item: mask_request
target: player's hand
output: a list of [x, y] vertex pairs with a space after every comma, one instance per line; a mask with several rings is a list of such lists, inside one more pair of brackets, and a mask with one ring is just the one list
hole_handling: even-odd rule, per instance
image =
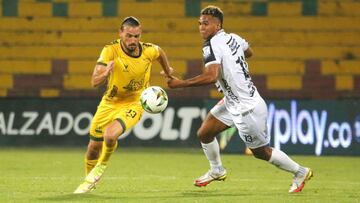
[[168, 78], [167, 83], [169, 88], [178, 88], [183, 87], [184, 83], [184, 81], [177, 78], [178, 77], [172, 76]]

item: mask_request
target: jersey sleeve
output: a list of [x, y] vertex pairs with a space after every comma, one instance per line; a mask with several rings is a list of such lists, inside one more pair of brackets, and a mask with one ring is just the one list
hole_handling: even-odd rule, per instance
[[208, 65], [215, 64], [221, 64], [222, 56], [221, 47], [218, 45], [221, 45], [214, 40], [212, 40], [204, 43], [203, 50], [203, 58], [205, 66], [206, 68]]
[[241, 37], [237, 35], [236, 38], [237, 36], [237, 40], [240, 44], [240, 46], [241, 46], [243, 51], [246, 51], [250, 46], [248, 42], [244, 39]]
[[150, 59], [152, 61], [156, 60], [158, 58], [160, 54], [159, 50], [159, 46], [156, 45], [151, 43], [143, 43], [142, 45], [144, 50], [146, 54]]
[[159, 46], [158, 46], [154, 44], [151, 45], [153, 45], [152, 58], [153, 56], [152, 60], [156, 60], [160, 55]]
[[114, 59], [114, 54], [111, 48], [112, 47], [108, 45], [106, 46], [102, 49], [102, 50], [100, 55], [97, 61], [98, 66], [99, 65], [102, 65], [106, 66], [109, 62], [110, 61]]

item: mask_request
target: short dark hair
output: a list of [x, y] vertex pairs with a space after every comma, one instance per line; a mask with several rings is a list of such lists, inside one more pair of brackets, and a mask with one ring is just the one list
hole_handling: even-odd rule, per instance
[[135, 27], [140, 26], [140, 21], [136, 18], [132, 16], [127, 16], [129, 17], [124, 18], [124, 20], [122, 21], [120, 29], [122, 30], [124, 26], [130, 26]]
[[210, 15], [220, 20], [221, 24], [221, 28], [222, 27], [223, 21], [223, 11], [218, 7], [211, 5], [208, 6], [201, 10], [201, 15]]

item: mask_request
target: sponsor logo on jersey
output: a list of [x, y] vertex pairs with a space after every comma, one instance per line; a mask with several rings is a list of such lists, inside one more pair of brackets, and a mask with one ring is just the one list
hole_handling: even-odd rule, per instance
[[227, 94], [226, 95], [227, 98], [229, 98], [238, 103], [240, 102], [238, 97], [234, 94], [231, 88], [228, 84], [226, 80], [224, 79], [222, 79], [223, 84]]
[[138, 81], [137, 81], [133, 79], [129, 82], [129, 84], [124, 87], [123, 88], [129, 91], [136, 91], [142, 88], [144, 84], [144, 79], [142, 79]]

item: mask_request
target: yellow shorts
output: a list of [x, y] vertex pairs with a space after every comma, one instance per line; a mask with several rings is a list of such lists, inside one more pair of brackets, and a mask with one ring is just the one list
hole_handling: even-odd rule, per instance
[[136, 101], [137, 102], [117, 103], [107, 103], [102, 101], [99, 105], [93, 119], [92, 120], [90, 130], [90, 139], [97, 141], [103, 141], [103, 135], [107, 126], [111, 123], [116, 120], [120, 123], [124, 130], [125, 131], [132, 128], [141, 118], [143, 112], [143, 108], [141, 106], [140, 102]]

